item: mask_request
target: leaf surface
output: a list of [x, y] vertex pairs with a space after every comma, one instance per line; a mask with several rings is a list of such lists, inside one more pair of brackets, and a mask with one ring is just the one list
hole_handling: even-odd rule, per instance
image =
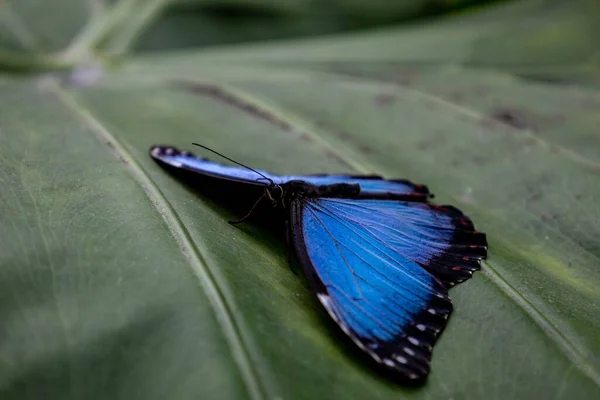
[[[505, 62], [498, 66], [498, 56], [481, 47], [486, 38], [499, 38], [497, 19], [529, 11], [537, 26], [561, 25], [578, 14], [584, 28], [593, 3], [582, 0], [558, 13], [536, 1], [506, 5], [424, 26], [322, 40], [132, 58], [90, 80], [51, 75], [28, 79], [5, 76], [0, 82], [0, 309], [4, 329], [0, 341], [0, 392], [3, 398], [253, 398], [313, 399], [318, 398], [596, 398], [600, 393], [599, 256], [599, 141], [597, 133], [600, 93], [594, 85], [580, 85], [597, 75], [592, 46], [580, 40], [549, 57], [526, 51], [530, 31], [523, 33], [523, 49], [504, 49]], [[403, 388], [378, 377], [362, 362], [355, 349], [344, 344], [302, 277], [295, 276], [286, 265], [287, 250], [276, 236], [254, 225], [230, 226], [231, 212], [181, 184], [154, 164], [146, 152], [152, 144], [165, 142], [187, 149], [196, 140], [246, 164], [279, 173], [359, 172], [428, 183], [440, 204], [450, 203], [465, 211], [489, 237], [490, 257], [476, 277], [450, 291], [456, 309], [434, 352], [432, 373], [424, 388]], [[560, 68], [552, 70], [544, 61], [552, 58]]]

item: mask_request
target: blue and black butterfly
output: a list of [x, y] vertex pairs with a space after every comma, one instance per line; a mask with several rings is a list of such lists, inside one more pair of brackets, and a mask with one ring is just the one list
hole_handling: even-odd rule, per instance
[[225, 166], [167, 146], [152, 146], [150, 153], [154, 160], [173, 171], [182, 172], [213, 189], [222, 191], [235, 198], [251, 198], [253, 202], [270, 204], [284, 215], [294, 249], [317, 297], [331, 317], [354, 343], [388, 371], [404, 380], [421, 381], [429, 374], [433, 344], [446, 324], [452, 308], [447, 288], [471, 277], [474, 271], [480, 269], [480, 261], [487, 256], [486, 234], [476, 231], [470, 219], [455, 207], [435, 205], [427, 202], [432, 196], [427, 187], [404, 180], [386, 180], [378, 176], [320, 175], [280, 176], [246, 167]]

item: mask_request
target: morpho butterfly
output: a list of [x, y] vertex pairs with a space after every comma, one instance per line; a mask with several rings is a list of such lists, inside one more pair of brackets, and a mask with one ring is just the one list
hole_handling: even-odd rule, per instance
[[153, 146], [149, 151], [153, 159], [174, 173], [183, 174], [205, 188], [220, 192], [227, 198], [236, 200], [251, 199], [252, 211], [260, 203], [272, 206], [284, 215], [288, 234], [311, 286], [322, 305], [347, 336], [387, 372], [403, 381], [422, 381], [429, 373], [432, 347], [446, 324], [453, 307], [446, 288], [469, 279], [487, 253], [486, 235], [476, 231], [470, 219], [455, 207], [435, 205], [427, 202], [432, 196], [427, 187], [404, 180], [386, 180], [378, 176], [320, 175], [279, 176], [260, 170], [221, 165], [169, 146]]

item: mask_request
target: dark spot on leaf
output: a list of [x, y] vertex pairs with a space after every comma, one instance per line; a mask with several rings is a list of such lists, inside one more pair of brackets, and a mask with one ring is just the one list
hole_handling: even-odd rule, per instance
[[331, 150], [327, 150], [326, 149], [325, 154], [328, 158], [331, 158], [339, 161], [340, 159], [338, 155], [332, 151]]
[[525, 136], [521, 138], [521, 142], [524, 147], [529, 147], [537, 145], [539, 142], [537, 138], [532, 136]]
[[429, 149], [430, 145], [431, 144], [427, 141], [421, 141], [416, 144], [416, 148], [421, 151], [424, 151]]
[[460, 159], [454, 159], [450, 161], [450, 166], [454, 168], [456, 168], [460, 166], [461, 164]]
[[523, 113], [517, 110], [513, 109], [504, 108], [500, 108], [492, 111], [489, 117], [494, 120], [502, 123], [511, 127], [518, 129], [524, 129], [533, 128], [527, 122]]
[[411, 86], [415, 81], [417, 77], [417, 73], [411, 70], [406, 70], [398, 73], [395, 80], [399, 85], [406, 86]]
[[344, 140], [348, 140], [352, 138], [352, 137], [348, 132], [344, 131], [336, 131], [334, 134], [339, 138]]
[[488, 94], [490, 89], [484, 86], [474, 86], [472, 90], [473, 95], [478, 97], [482, 97]]
[[358, 144], [358, 149], [361, 153], [366, 154], [371, 154], [375, 153], [375, 150], [371, 147], [366, 145], [360, 144], [359, 146]]
[[307, 134], [305, 133], [301, 133], [300, 136], [299, 136], [302, 141], [307, 142], [312, 142], [312, 138]]
[[179, 88], [187, 90], [193, 93], [207, 96], [241, 110], [253, 116], [275, 125], [283, 130], [287, 131], [291, 131], [291, 125], [266, 109], [261, 109], [257, 104], [251, 103], [245, 99], [215, 84], [207, 83], [177, 81], [173, 84]]
[[569, 81], [563, 78], [556, 76], [547, 75], [543, 75], [521, 74], [520, 77], [532, 81], [545, 83], [550, 84], [566, 84], [570, 83]]
[[472, 160], [474, 164], [480, 166], [485, 165], [488, 161], [487, 157], [481, 154], [475, 154], [474, 156], [473, 154]]
[[463, 101], [465, 97], [465, 93], [459, 92], [453, 92], [449, 94], [449, 99], [454, 102], [461, 102]]
[[539, 184], [543, 186], [544, 185], [554, 185], [556, 181], [556, 178], [551, 174], [547, 173], [543, 173], [538, 179]]
[[555, 221], [558, 217], [558, 214], [550, 212], [545, 212], [547, 213], [543, 213], [541, 216], [542, 221], [547, 222], [551, 222]]
[[396, 101], [396, 97], [394, 95], [390, 94], [380, 94], [375, 97], [375, 102], [377, 106], [388, 106], [392, 104]]
[[542, 192], [538, 190], [534, 189], [533, 190], [533, 191], [529, 193], [525, 199], [526, 201], [527, 202], [525, 203], [536, 202], [542, 199]]
[[127, 165], [129, 164], [129, 161], [120, 154], [118, 152], [115, 147], [114, 143], [111, 143], [113, 142], [106, 140], [108, 141], [104, 141], [104, 144], [112, 151], [118, 156], [119, 160], [122, 164]]
[[438, 147], [440, 142], [438, 137], [426, 137], [426, 138], [417, 142], [416, 146], [418, 150], [425, 151]]

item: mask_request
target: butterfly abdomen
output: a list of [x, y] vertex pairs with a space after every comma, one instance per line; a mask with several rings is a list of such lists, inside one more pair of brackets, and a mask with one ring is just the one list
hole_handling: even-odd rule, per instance
[[290, 202], [295, 199], [328, 197], [335, 198], [357, 198], [360, 193], [360, 185], [358, 184], [339, 183], [327, 185], [316, 185], [300, 180], [292, 180], [283, 185], [285, 196]]

